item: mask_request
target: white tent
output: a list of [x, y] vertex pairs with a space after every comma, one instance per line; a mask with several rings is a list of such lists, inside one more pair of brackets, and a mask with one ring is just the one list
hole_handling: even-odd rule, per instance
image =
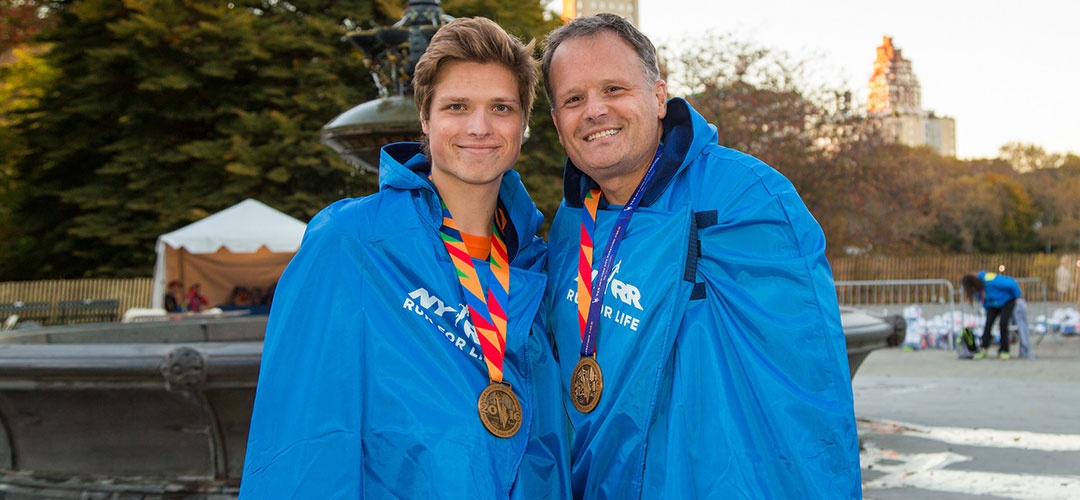
[[250, 289], [267, 291], [275, 284], [289, 261], [298, 249], [305, 230], [306, 224], [253, 199], [248, 199], [238, 204], [177, 230], [160, 236], [157, 241], [152, 301], [153, 308], [163, 308], [166, 283], [176, 280], [183, 284], [185, 292], [193, 283], [199, 283], [211, 306], [226, 304], [230, 299], [235, 286], [245, 287]]

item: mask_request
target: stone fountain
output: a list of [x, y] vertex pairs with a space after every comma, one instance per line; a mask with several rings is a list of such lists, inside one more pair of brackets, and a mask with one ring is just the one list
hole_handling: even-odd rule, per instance
[[352, 166], [371, 173], [377, 173], [379, 148], [387, 143], [417, 140], [421, 134], [419, 115], [413, 103], [411, 77], [421, 54], [438, 28], [453, 19], [442, 11], [439, 0], [410, 0], [402, 19], [390, 27], [371, 29], [350, 33], [348, 37], [351, 44], [362, 52], [371, 70], [371, 74], [379, 93], [379, 98], [361, 104], [343, 113], [324, 126], [321, 133], [322, 142], [334, 150]]

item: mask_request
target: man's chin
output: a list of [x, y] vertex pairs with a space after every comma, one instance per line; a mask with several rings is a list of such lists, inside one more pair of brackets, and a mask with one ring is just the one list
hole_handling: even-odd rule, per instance
[[617, 162], [609, 160], [605, 161], [598, 159], [594, 159], [582, 158], [581, 161], [573, 161], [574, 165], [592, 177], [594, 173], [601, 174], [615, 169]]

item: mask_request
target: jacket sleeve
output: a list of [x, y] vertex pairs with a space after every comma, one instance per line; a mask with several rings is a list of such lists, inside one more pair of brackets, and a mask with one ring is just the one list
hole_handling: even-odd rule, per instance
[[308, 227], [302, 246], [283, 274], [277, 288], [267, 328], [241, 486], [240, 497], [252, 499], [299, 498], [362, 498], [364, 490], [360, 430], [362, 422], [360, 385], [361, 371], [364, 280], [359, 240], [324, 226], [325, 220], [317, 216]]
[[825, 256], [824, 234], [790, 183], [771, 168], [749, 157], [732, 155], [737, 165], [713, 163], [709, 183], [699, 179], [700, 186], [724, 186], [701, 194], [695, 207], [700, 243], [700, 276], [706, 284], [704, 303], [691, 307], [707, 309], [712, 325], [692, 329], [692, 333], [713, 336], [717, 378], [712, 382], [736, 418], [727, 426], [741, 430], [725, 434], [735, 452], [756, 463], [753, 474], [768, 481], [766, 496], [779, 498], [803, 495], [837, 498], [858, 497], [861, 485], [856, 426], [845, 343], [831, 270]]
[[1017, 281], [1012, 280], [1010, 291], [1011, 299], [1018, 299], [1022, 297], [1022, 292]]

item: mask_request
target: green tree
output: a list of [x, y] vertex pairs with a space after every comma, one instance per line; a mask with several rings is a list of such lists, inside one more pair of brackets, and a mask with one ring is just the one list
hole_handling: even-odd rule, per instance
[[[224, 3], [207, 0], [140, 2], [109, 0], [59, 0], [48, 6], [58, 25], [42, 34], [51, 47], [44, 60], [59, 73], [35, 107], [36, 119], [21, 131], [30, 152], [14, 164], [21, 194], [11, 213], [17, 242], [2, 249], [3, 279], [148, 275], [156, 236], [253, 196], [304, 220], [341, 194], [349, 168], [317, 139], [320, 128], [342, 110], [375, 96], [361, 59], [342, 39], [346, 27], [370, 23], [387, 24], [392, 21], [370, 1], [261, 1]], [[370, 176], [359, 178], [372, 189], [376, 180]]]
[[[55, 0], [42, 6], [57, 24], [41, 37], [54, 48], [44, 56], [44, 64], [58, 72], [54, 82], [37, 88], [42, 98], [17, 121], [22, 155], [4, 154], [10, 179], [17, 183], [5, 200], [12, 208], [0, 228], [10, 243], [0, 249], [0, 279], [147, 275], [152, 263], [155, 237], [252, 196], [305, 220], [337, 197], [372, 193], [377, 187], [377, 176], [358, 174], [319, 141], [319, 130], [337, 114], [376, 96], [362, 58], [344, 39], [345, 31], [392, 24], [400, 18], [406, 2], [393, 0], [311, 1], [260, 0], [223, 3], [206, 0], [138, 2], [115, 0]], [[523, 39], [541, 39], [559, 20], [538, 1], [449, 0], [442, 7], [453, 16], [483, 15], [497, 20]], [[562, 155], [552, 153], [553, 132], [545, 103], [520, 163], [531, 190], [556, 193]]]
[[[20, 131], [23, 126], [33, 122], [35, 116], [26, 112], [35, 106], [43, 91], [55, 77], [55, 72], [48, 67], [40, 56], [46, 47], [38, 45], [22, 45], [10, 50], [11, 62], [0, 67], [0, 240], [10, 246], [19, 240], [14, 230], [12, 207], [18, 205], [19, 185], [15, 167], [17, 160], [29, 153], [27, 143]], [[5, 264], [0, 259], [0, 272]]]

